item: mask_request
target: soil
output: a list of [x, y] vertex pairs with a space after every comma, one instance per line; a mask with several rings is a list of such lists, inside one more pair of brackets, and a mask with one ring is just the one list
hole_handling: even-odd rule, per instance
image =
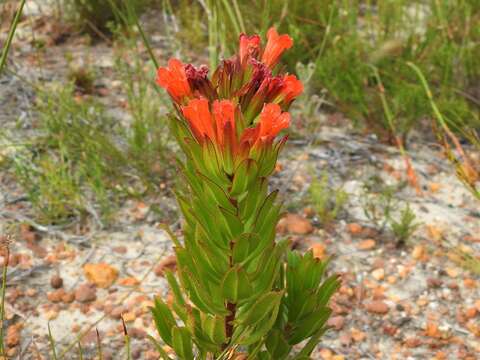
[[[312, 248], [318, 257], [332, 256], [330, 271], [341, 274], [342, 286], [332, 302], [331, 330], [326, 333], [312, 357], [316, 359], [477, 359], [480, 352], [480, 218], [479, 203], [462, 185], [438, 147], [415, 133], [408, 154], [418, 177], [418, 190], [409, 185], [398, 186], [406, 180], [405, 160], [395, 148], [381, 144], [374, 137], [357, 133], [340, 114], [315, 113], [314, 129], [296, 129], [296, 136], [283, 151], [270, 186], [280, 189], [287, 213], [297, 216], [288, 216], [280, 235], [290, 237], [300, 252]], [[146, 335], [156, 336], [149, 309], [154, 296], [169, 297], [163, 270], [174, 267], [171, 242], [161, 224], [168, 222], [174, 232], [181, 236], [179, 218], [161, 216], [152, 209], [165, 203], [158, 197], [127, 201], [121, 205], [113, 225], [101, 228], [93, 217], [64, 226], [39, 224], [24, 193], [10, 171], [0, 167], [0, 234], [21, 223], [19, 234], [10, 245], [5, 327], [7, 348], [12, 358], [31, 359], [52, 358], [52, 347], [47, 333], [50, 327], [57, 354], [67, 359], [76, 359], [79, 339], [87, 359], [94, 358], [98, 347], [97, 330], [105, 360], [125, 358], [122, 317], [132, 340], [133, 359], [157, 359], [158, 355]], [[36, 91], [30, 84], [65, 80], [67, 75], [66, 54], [70, 53], [77, 62], [85, 61], [103, 75], [96, 82], [106, 89], [115, 89], [113, 49], [107, 41], [89, 42], [87, 37], [62, 24], [55, 26], [52, 16], [32, 7], [21, 22], [8, 63], [11, 70], [0, 77], [0, 125], [8, 137], [0, 137], [0, 161], [18, 150], [8, 141], [29, 139], [36, 134], [37, 115], [32, 110]], [[392, 216], [396, 218], [407, 203], [416, 216], [417, 229], [405, 243], [399, 243], [390, 229], [366, 216], [365, 200], [382, 201], [377, 187], [365, 192], [364, 186], [374, 175], [382, 181], [375, 183], [396, 186]], [[341, 187], [348, 193], [348, 202], [333, 222], [324, 225], [312, 207], [309, 189], [313, 179], [320, 179], [326, 171], [331, 189]], [[145, 18], [159, 59], [163, 64], [172, 50], [164, 46], [168, 38], [154, 22], [156, 14], [147, 14]], [[103, 99], [113, 113], [122, 111], [122, 95], [108, 90]], [[105, 276], [102, 281], [85, 275], [86, 264], [103, 264], [97, 275]], [[292, 115], [299, 117], [306, 99], [300, 100]], [[379, 209], [380, 223], [385, 216], [384, 209]], [[41, 41], [46, 44], [40, 51], [35, 46]]]

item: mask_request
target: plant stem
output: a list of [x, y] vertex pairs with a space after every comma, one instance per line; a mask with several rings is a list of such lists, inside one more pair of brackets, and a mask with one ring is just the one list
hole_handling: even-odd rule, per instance
[[[232, 337], [233, 333], [233, 322], [235, 318], [236, 309], [236, 305], [237, 304], [228, 302], [227, 305], [227, 309], [230, 313], [225, 319], [225, 324], [226, 336], [229, 340]], [[225, 349], [228, 344], [229, 343], [227, 343], [224, 345]]]
[[10, 27], [9, 33], [7, 39], [6, 44], [3, 50], [0, 60], [0, 76], [6, 63], [7, 56], [17, 27], [21, 15], [23, 10], [24, 5], [26, 1], [27, 0], [22, 0], [20, 4], [20, 6], [16, 14]]
[[5, 311], [4, 307], [5, 301], [6, 286], [7, 278], [7, 273], [10, 253], [8, 243], [5, 247], [4, 262], [2, 276], [2, 286], [1, 290], [2, 292], [1, 296], [0, 311], [0, 356], [5, 356], [4, 339], [4, 323]]

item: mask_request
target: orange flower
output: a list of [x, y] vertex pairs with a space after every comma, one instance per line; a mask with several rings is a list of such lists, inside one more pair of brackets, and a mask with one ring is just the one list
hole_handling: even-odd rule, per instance
[[283, 79], [283, 86], [281, 92], [281, 94], [284, 96], [284, 100], [287, 104], [291, 102], [291, 101], [302, 93], [304, 89], [302, 82], [297, 79], [294, 75], [285, 75]]
[[278, 104], [270, 103], [265, 105], [260, 115], [259, 129], [258, 138], [263, 141], [268, 141], [273, 140], [278, 133], [282, 130], [288, 128], [290, 123], [290, 115], [287, 111], [282, 113], [280, 106]]
[[267, 66], [272, 68], [278, 61], [283, 52], [288, 49], [293, 45], [293, 40], [287, 34], [279, 35], [274, 28], [270, 28], [267, 34], [267, 43], [264, 51], [262, 56], [262, 60]]
[[241, 63], [244, 63], [248, 56], [254, 56], [256, 52], [258, 52], [260, 48], [260, 38], [258, 35], [248, 36], [244, 34], [240, 34], [240, 39], [239, 54]]
[[230, 143], [234, 148], [236, 143], [235, 134], [235, 106], [233, 102], [229, 100], [215, 100], [212, 105], [212, 112], [210, 112], [208, 99], [202, 98], [200, 99], [193, 99], [185, 106], [181, 107], [182, 112], [190, 127], [195, 138], [200, 142], [206, 137], [216, 144], [223, 148], [226, 143]]
[[215, 124], [217, 136], [217, 143], [223, 147], [225, 140], [225, 136], [227, 132], [231, 134], [235, 134], [235, 106], [232, 101], [228, 100], [224, 100], [218, 101], [217, 100], [213, 102], [213, 115], [215, 120]]
[[182, 106], [181, 110], [185, 118], [188, 122], [192, 131], [193, 135], [197, 138], [198, 141], [202, 141], [204, 139], [205, 135], [213, 141], [215, 137], [212, 118], [209, 108], [209, 103], [207, 99], [202, 98], [200, 99], [191, 99], [187, 106]]
[[172, 98], [177, 102], [181, 102], [184, 97], [190, 97], [192, 93], [185, 71], [185, 67], [183, 63], [177, 59], [171, 58], [168, 63], [168, 67], [159, 68], [157, 72], [157, 82], [161, 87], [165, 88]]

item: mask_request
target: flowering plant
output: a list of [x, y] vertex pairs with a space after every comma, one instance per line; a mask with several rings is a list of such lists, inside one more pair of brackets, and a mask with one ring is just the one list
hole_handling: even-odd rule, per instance
[[173, 295], [173, 302], [169, 305], [157, 298], [152, 310], [156, 326], [161, 337], [181, 359], [234, 358], [245, 352], [249, 359], [286, 359], [296, 344], [309, 339], [294, 358], [303, 359], [308, 357], [327, 328], [326, 322], [331, 312], [327, 303], [340, 284], [336, 275], [324, 279], [327, 262], [318, 260], [309, 252], [303, 256], [289, 249], [287, 240], [275, 241], [275, 228], [280, 216], [280, 205], [275, 202], [277, 191], [269, 192], [267, 178], [274, 171], [278, 154], [287, 138], [278, 136], [290, 123], [289, 105], [303, 91], [303, 85], [294, 75], [283, 74], [277, 70], [281, 54], [293, 45], [289, 35], [279, 35], [273, 28], [268, 31], [266, 47], [262, 48], [259, 36], [241, 35], [238, 54], [222, 62], [209, 79], [206, 66], [198, 68], [175, 59], [170, 60], [167, 67], [158, 69], [157, 82], [171, 97], [175, 110], [170, 116], [172, 131], [186, 158], [179, 163], [185, 186], [177, 192], [178, 203], [185, 219], [183, 244], [174, 238], [179, 282], [172, 273], [166, 273]]

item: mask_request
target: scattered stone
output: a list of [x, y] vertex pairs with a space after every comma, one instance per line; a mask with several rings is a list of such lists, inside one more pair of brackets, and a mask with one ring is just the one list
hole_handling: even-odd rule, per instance
[[341, 333], [339, 340], [342, 346], [347, 347], [349, 347], [350, 346], [352, 342], [352, 338], [350, 334], [348, 333], [343, 333], [342, 335]]
[[361, 241], [357, 246], [359, 250], [372, 250], [376, 245], [376, 241], [372, 239], [368, 239]]
[[339, 331], [340, 330], [344, 327], [345, 321], [345, 317], [341, 316], [333, 316], [329, 318], [328, 322], [328, 326], [332, 326], [335, 330]]
[[112, 250], [117, 253], [120, 254], [126, 254], [127, 252], [127, 247], [125, 246], [116, 246], [118, 247], [113, 247]]
[[325, 258], [326, 256], [326, 246], [320, 243], [316, 243], [311, 246], [311, 249], [313, 252], [314, 257], [321, 260]]
[[50, 280], [50, 284], [52, 288], [57, 289], [61, 288], [63, 285], [63, 279], [58, 275], [53, 275]]
[[425, 252], [425, 250], [423, 246], [421, 245], [416, 245], [413, 250], [412, 253], [412, 257], [417, 260], [419, 260], [424, 256]]
[[448, 276], [452, 278], [454, 278], [458, 277], [459, 273], [459, 270], [457, 268], [447, 267], [445, 270]]
[[82, 303], [85, 303], [93, 301], [96, 299], [96, 291], [95, 287], [94, 287], [89, 284], [81, 284], [75, 291], [75, 300]]
[[66, 292], [62, 297], [62, 299], [61, 299], [63, 303], [68, 304], [72, 303], [75, 299], [75, 294], [72, 292]]
[[441, 279], [435, 278], [428, 278], [427, 281], [427, 286], [430, 288], [437, 288], [441, 287], [443, 283]]
[[87, 264], [83, 267], [86, 278], [87, 277], [88, 281], [92, 283], [101, 288], [108, 288], [114, 283], [118, 276], [118, 270], [110, 265], [105, 263], [100, 263], [96, 264]]
[[51, 309], [45, 313], [45, 318], [49, 321], [56, 319], [58, 317], [59, 313], [57, 310], [53, 309]]
[[124, 306], [119, 306], [115, 307], [111, 310], [110, 315], [112, 318], [119, 319], [123, 316], [122, 315], [126, 310]]
[[372, 274], [372, 277], [379, 281], [383, 280], [385, 276], [385, 272], [383, 268], [380, 268], [373, 270], [371, 274]]
[[352, 328], [351, 331], [351, 335], [354, 341], [356, 342], [360, 342], [364, 341], [367, 336], [367, 334], [366, 333], [355, 328]]
[[159, 276], [163, 276], [164, 272], [167, 268], [172, 270], [176, 268], [176, 257], [175, 255], [171, 255], [161, 260], [154, 270], [155, 275]]
[[125, 278], [119, 279], [117, 283], [121, 286], [132, 287], [137, 285], [140, 284], [140, 281], [134, 277], [129, 277]]
[[373, 301], [366, 304], [365, 307], [368, 312], [383, 315], [388, 313], [389, 311], [389, 307], [385, 302], [378, 300], [377, 301]]
[[20, 343], [21, 335], [21, 328], [22, 327], [17, 324], [8, 327], [5, 340], [5, 344], [9, 347], [13, 347], [18, 345]]
[[475, 288], [477, 287], [477, 283], [474, 279], [470, 278], [465, 278], [463, 281], [465, 287], [471, 289]]
[[351, 223], [347, 225], [347, 229], [350, 234], [355, 235], [357, 235], [361, 233], [363, 229], [362, 230], [362, 226], [356, 223]]
[[65, 293], [64, 289], [60, 289], [47, 293], [47, 299], [52, 302], [55, 303], [61, 302], [63, 297], [65, 294]]
[[144, 339], [147, 337], [147, 333], [145, 330], [135, 327], [131, 327], [127, 330], [130, 337], [137, 339]]
[[289, 233], [301, 235], [304, 235], [312, 233], [314, 229], [310, 221], [302, 216], [297, 214], [289, 213], [280, 220], [277, 226], [277, 231], [282, 234]]
[[469, 319], [475, 318], [477, 314], [477, 309], [474, 307], [469, 307], [465, 312], [465, 316]]
[[25, 295], [28, 297], [35, 297], [33, 296], [37, 295], [38, 291], [36, 289], [32, 288], [28, 288], [25, 292]]

